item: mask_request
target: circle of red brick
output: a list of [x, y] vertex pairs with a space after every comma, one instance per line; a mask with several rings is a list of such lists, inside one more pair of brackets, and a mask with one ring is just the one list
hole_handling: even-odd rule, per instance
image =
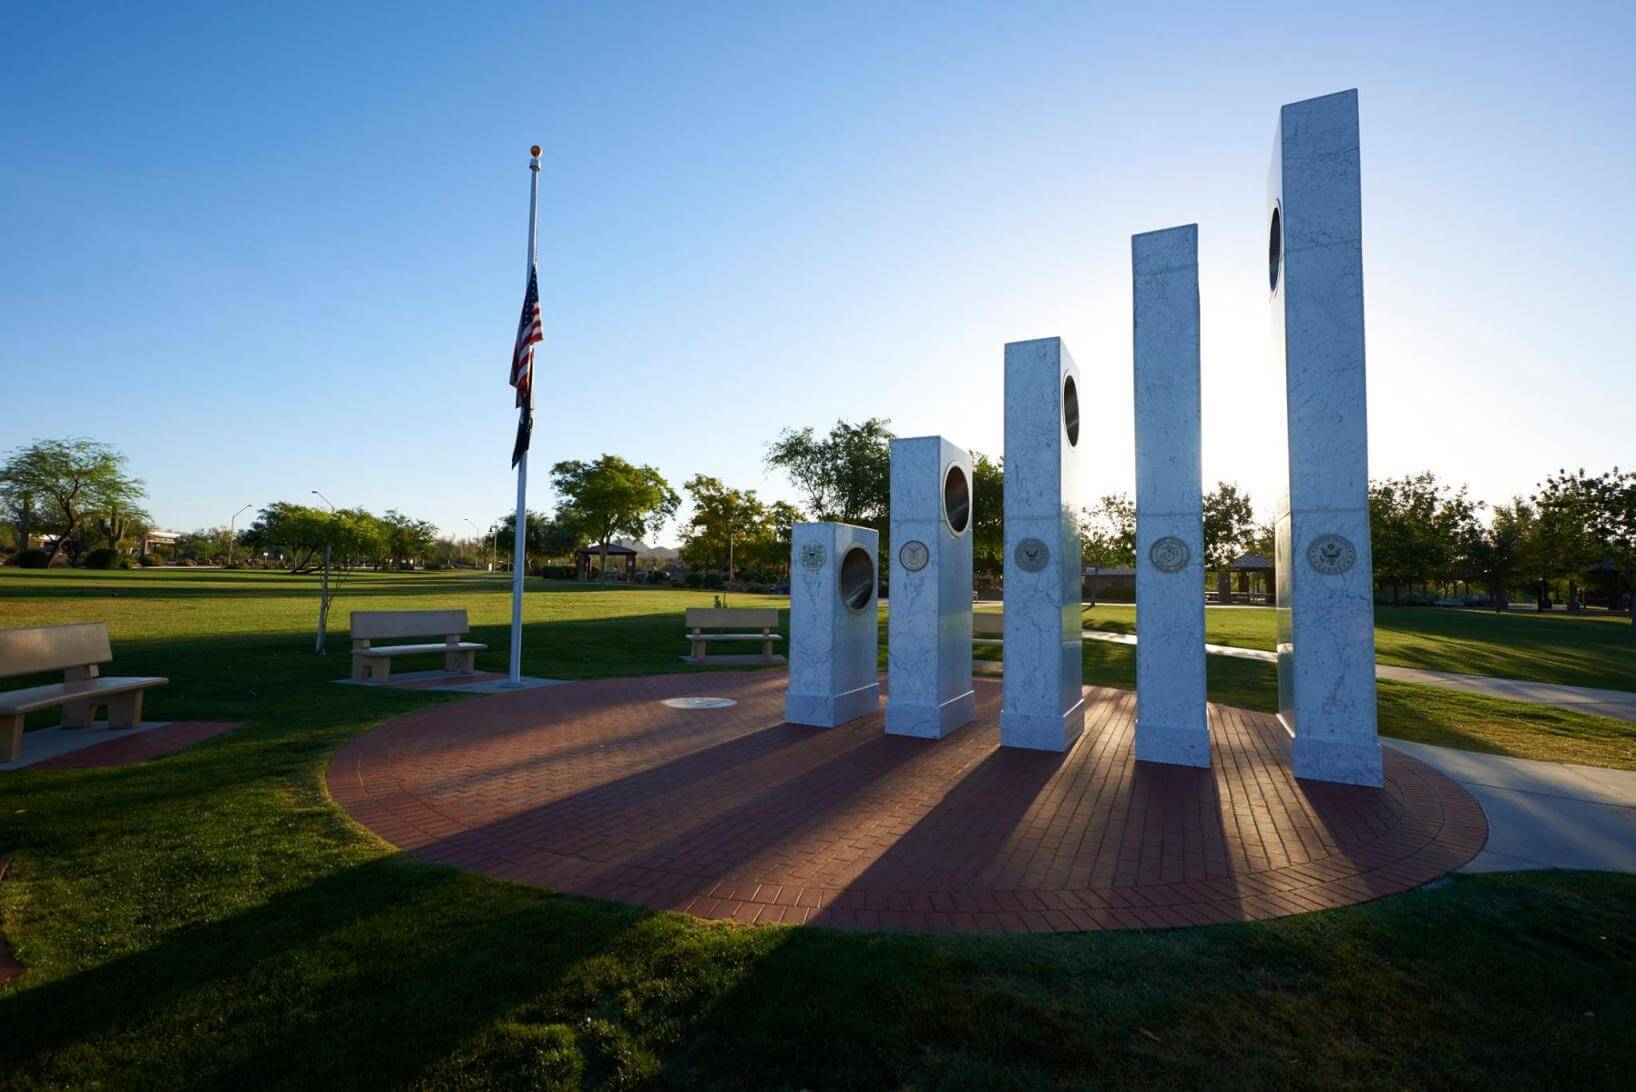
[[[1487, 823], [1478, 804], [1455, 783], [1414, 759], [1387, 749], [1382, 790], [1294, 780], [1287, 736], [1272, 716], [1212, 705], [1212, 768], [1203, 770], [1134, 762], [1132, 747], [1133, 693], [1088, 688], [1086, 732], [1065, 756], [998, 747], [999, 682], [977, 681], [977, 720], [940, 742], [886, 736], [879, 713], [827, 731], [783, 722], [784, 674], [735, 672], [592, 681], [460, 702], [409, 715], [357, 739], [336, 754], [327, 776], [333, 797], [362, 824], [413, 854], [473, 871], [576, 893], [717, 918], [861, 928], [1040, 932], [1175, 927], [1273, 917], [1351, 904], [1418, 886], [1470, 860], [1486, 840]], [[689, 710], [663, 706], [665, 698], [711, 695], [734, 698], [731, 709]]]

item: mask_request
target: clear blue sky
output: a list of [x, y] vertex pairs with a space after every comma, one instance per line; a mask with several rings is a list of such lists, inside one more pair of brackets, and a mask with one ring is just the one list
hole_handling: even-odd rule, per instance
[[[175, 4], [82, 6], [9, 2], [0, 16], [0, 449], [45, 436], [90, 435], [126, 450], [163, 526], [222, 525], [238, 506], [324, 491], [336, 504], [402, 509], [458, 533], [510, 509], [512, 411], [505, 376], [524, 279], [528, 144], [545, 144], [540, 252], [545, 325], [534, 465], [609, 451], [656, 465], [677, 484], [701, 471], [773, 497], [792, 495], [760, 462], [778, 428], [882, 414], [904, 435], [940, 432], [971, 448], [1000, 452], [1002, 343], [1053, 334], [1066, 337], [1089, 386], [1086, 497], [1132, 487], [1129, 234], [1191, 221], [1201, 224], [1206, 480], [1238, 480], [1265, 506], [1275, 490], [1278, 380], [1268, 364], [1263, 192], [1278, 105], [1351, 86], [1361, 89], [1373, 474], [1431, 469], [1499, 500], [1560, 465], [1636, 464], [1636, 212], [1636, 17], [1619, 5], [1271, 5], [1228, 12], [1182, 5]], [[533, 506], [552, 501], [539, 472]]]

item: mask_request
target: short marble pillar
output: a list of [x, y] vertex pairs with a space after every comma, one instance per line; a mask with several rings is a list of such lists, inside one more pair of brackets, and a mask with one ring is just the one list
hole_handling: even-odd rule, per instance
[[890, 494], [892, 547], [889, 622], [889, 677], [885, 719], [886, 733], [938, 739], [973, 720], [976, 711], [972, 679], [972, 466], [968, 453], [939, 436], [896, 439], [891, 443]]
[[1084, 719], [1081, 606], [1082, 566], [1076, 514], [1079, 429], [1078, 369], [1059, 337], [1007, 344], [1005, 348], [1004, 521], [1004, 661], [1001, 745], [1064, 752], [1082, 732]]
[[1201, 767], [1210, 766], [1206, 684], [1200, 397], [1200, 339], [1196, 224], [1132, 236], [1136, 502], [1137, 715], [1135, 726], [1135, 755], [1138, 760]]
[[830, 728], [876, 711], [879, 707], [877, 591], [878, 532], [868, 528], [828, 522], [795, 524], [792, 532], [791, 627], [786, 715], [787, 722]]
[[1283, 106], [1276, 132], [1269, 179], [1269, 277], [1275, 360], [1285, 375], [1288, 492], [1279, 498], [1275, 521], [1280, 719], [1292, 736], [1296, 777], [1377, 787], [1382, 784], [1382, 755], [1377, 736], [1371, 550], [1367, 500], [1368, 476], [1358, 103], [1354, 90]]

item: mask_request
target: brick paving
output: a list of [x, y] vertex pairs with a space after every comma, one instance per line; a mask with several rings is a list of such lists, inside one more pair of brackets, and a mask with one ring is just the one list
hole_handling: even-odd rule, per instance
[[189, 747], [203, 740], [239, 727], [239, 723], [179, 721], [56, 756], [33, 764], [28, 770], [115, 767], [135, 764]]
[[[1481, 809], [1461, 787], [1424, 764], [1388, 749], [1383, 790], [1295, 781], [1290, 771], [1288, 738], [1272, 716], [1212, 706], [1213, 768], [1200, 770], [1135, 763], [1132, 752], [1133, 693], [1089, 688], [1087, 730], [1067, 756], [998, 748], [999, 681], [976, 682], [978, 720], [939, 742], [884, 736], [880, 713], [828, 731], [783, 723], [784, 673], [734, 672], [585, 682], [440, 706], [393, 721], [340, 750], [328, 771], [329, 791], [350, 814], [384, 839], [421, 857], [497, 877], [710, 918], [868, 929], [1041, 932], [1174, 927], [1274, 917], [1355, 903], [1418, 886], [1465, 863], [1481, 849], [1488, 829]], [[731, 709], [679, 710], [660, 703], [682, 695], [736, 698]]]

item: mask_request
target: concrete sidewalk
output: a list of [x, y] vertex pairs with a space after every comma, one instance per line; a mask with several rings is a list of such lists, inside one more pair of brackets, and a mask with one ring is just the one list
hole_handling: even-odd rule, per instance
[[[1376, 677], [1543, 705], [1618, 719], [1636, 723], [1636, 692], [1598, 689], [1376, 664]], [[1206, 653], [1276, 663], [1276, 653], [1268, 650], [1206, 644]], [[1083, 630], [1082, 638], [1135, 646], [1138, 640], [1134, 635], [1105, 631]]]
[[1481, 804], [1489, 823], [1488, 841], [1478, 855], [1459, 870], [1466, 873], [1554, 868], [1636, 872], [1636, 772], [1511, 758], [1382, 738], [1382, 744], [1427, 763], [1464, 787]]

